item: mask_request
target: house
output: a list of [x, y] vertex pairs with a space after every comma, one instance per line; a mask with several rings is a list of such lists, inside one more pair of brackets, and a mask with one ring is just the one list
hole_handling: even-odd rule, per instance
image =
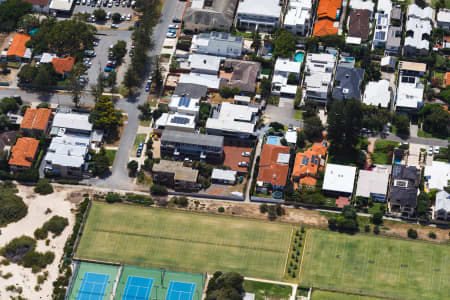
[[31, 3], [33, 7], [33, 11], [49, 14], [49, 5], [51, 2], [51, 0], [22, 0], [25, 2]]
[[11, 61], [25, 62], [30, 60], [31, 58], [31, 51], [30, 49], [26, 47], [26, 43], [32, 38], [28, 35], [23, 33], [16, 33], [13, 38], [13, 40], [7, 51], [7, 59]]
[[74, 0], [52, 0], [49, 6], [50, 12], [58, 13], [66, 15], [70, 13], [71, 12], [75, 2]]
[[294, 189], [298, 189], [300, 186], [304, 186], [315, 187], [317, 183], [317, 179], [319, 178], [319, 171], [323, 170], [325, 164], [325, 160], [327, 152], [327, 143], [328, 142], [324, 141], [319, 143], [315, 143], [309, 148], [305, 152], [297, 152], [292, 173], [292, 180], [294, 184]]
[[424, 178], [425, 182], [424, 186], [426, 189], [426, 191], [437, 190], [443, 190], [449, 186], [450, 178], [450, 163], [437, 161], [432, 161], [432, 165], [425, 166], [424, 171]]
[[381, 61], [380, 65], [382, 70], [386, 71], [391, 72], [395, 71], [396, 65], [396, 58], [392, 56], [384, 56], [381, 60]]
[[226, 59], [224, 64], [224, 68], [226, 73], [231, 73], [231, 78], [230, 76], [226, 85], [232, 87], [238, 87], [242, 93], [255, 93], [256, 90], [257, 80], [260, 75], [262, 67], [261, 68], [261, 63], [257, 62], [240, 60], [234, 59]]
[[390, 16], [391, 12], [393, 7], [392, 2], [391, 0], [378, 0], [377, 3], [377, 7], [376, 11], [383, 14], [386, 14]]
[[165, 129], [172, 130], [191, 132], [195, 132], [196, 122], [196, 116], [183, 114], [177, 112], [173, 114], [164, 113], [156, 120], [154, 124], [155, 132], [159, 134]]
[[193, 54], [189, 55], [188, 63], [188, 67], [191, 72], [201, 74], [217, 75], [220, 67], [222, 58], [217, 56], [198, 54]]
[[389, 201], [389, 211], [394, 214], [400, 215], [406, 217], [410, 217], [414, 216], [417, 204], [417, 197], [421, 170], [413, 166], [407, 166], [398, 164], [394, 164], [393, 166], [390, 184]]
[[310, 30], [312, 18], [311, 14], [312, 8], [312, 1], [308, 0], [290, 0], [287, 6], [287, 11], [285, 16], [284, 21], [283, 27], [291, 32], [295, 35], [307, 36]]
[[264, 144], [261, 152], [259, 166], [259, 170], [256, 187], [259, 192], [267, 192], [267, 189], [282, 190], [286, 184], [289, 168], [290, 152], [290, 148], [286, 146]]
[[205, 99], [207, 95], [207, 93], [208, 87], [203, 85], [192, 83], [178, 83], [175, 89], [173, 94], [174, 96], [183, 97], [187, 97], [193, 99]]
[[226, 170], [214, 168], [212, 172], [211, 179], [212, 183], [227, 184], [234, 185], [236, 182], [236, 178], [237, 172], [235, 171], [230, 170]]
[[67, 133], [90, 136], [93, 129], [93, 124], [89, 122], [89, 114], [78, 113], [74, 112], [70, 109], [63, 107], [56, 113], [53, 119], [52, 126], [50, 130], [50, 135], [53, 136], [62, 135]]
[[152, 178], [155, 183], [170, 187], [176, 190], [193, 192], [198, 190], [201, 186], [197, 182], [198, 174], [198, 170], [186, 167], [183, 166], [183, 162], [177, 162], [165, 160], [161, 160], [159, 164], [154, 164], [152, 171]]
[[227, 31], [231, 28], [233, 24], [235, 11], [237, 6], [238, 0], [198, 0], [194, 1], [191, 1], [191, 6], [186, 8], [183, 20], [184, 29], [199, 32], [217, 29]]
[[377, 166], [371, 170], [360, 170], [359, 172], [357, 184], [356, 195], [358, 197], [370, 198], [377, 202], [387, 202], [387, 196], [389, 183], [389, 179], [391, 168], [391, 166]]
[[402, 35], [402, 27], [390, 26], [388, 30], [388, 34], [386, 44], [386, 52], [391, 54], [396, 55], [401, 52], [400, 51]]
[[441, 191], [436, 194], [436, 200], [434, 208], [434, 219], [442, 220], [446, 221], [450, 221], [450, 194], [445, 191]]
[[450, 30], [450, 9], [441, 8], [437, 14], [436, 21], [437, 19], [437, 26], [444, 29], [449, 30]]
[[243, 48], [243, 38], [240, 36], [235, 36], [228, 33], [222, 32], [216, 32], [215, 31], [208, 33], [203, 33], [193, 36], [191, 50], [194, 53], [211, 55], [228, 57], [237, 58], [242, 56]]
[[390, 22], [389, 18], [389, 14], [385, 13], [381, 13], [377, 12], [375, 15], [376, 22], [373, 40], [373, 45], [378, 48], [382, 48], [386, 47], [387, 40], [388, 36], [388, 31]]
[[399, 61], [399, 76], [397, 93], [396, 100], [396, 111], [403, 111], [409, 113], [416, 113], [423, 105], [423, 100], [424, 86], [421, 82], [421, 77], [425, 74], [426, 70], [426, 64], [422, 63], [411, 62], [403, 61]]
[[75, 61], [75, 57], [67, 56], [68, 57], [60, 58], [54, 58], [52, 59], [52, 63], [56, 73], [60, 74], [63, 78], [65, 78], [73, 68]]
[[396, 5], [392, 7], [391, 14], [390, 13], [391, 20], [394, 24], [394, 22], [399, 25], [401, 25], [402, 21], [402, 17], [403, 15], [401, 6], [397, 5]]
[[206, 130], [207, 134], [245, 139], [253, 135], [258, 117], [259, 109], [254, 107], [233, 104], [223, 101], [213, 113], [212, 117], [208, 118], [206, 124]]
[[194, 84], [198, 85], [205, 86], [209, 92], [214, 92], [219, 91], [222, 86], [225, 85], [226, 81], [225, 79], [220, 78], [216, 75], [205, 74], [197, 73], [192, 73], [194, 72], [187, 74], [181, 74], [179, 78], [178, 84]]
[[335, 86], [333, 90], [332, 95], [333, 99], [343, 100], [344, 99], [355, 99], [360, 100], [362, 91], [361, 90], [361, 85], [364, 78], [364, 70], [360, 68], [349, 68], [340, 64], [337, 68], [335, 79]]
[[319, 36], [334, 35], [338, 33], [339, 24], [339, 20], [341, 12], [342, 6], [342, 0], [320, 0], [318, 5], [317, 12], [317, 20], [314, 26], [313, 36]]
[[416, 77], [422, 77], [426, 72], [427, 67], [425, 63], [421, 63], [408, 61], [399, 61], [399, 70], [402, 75]]
[[348, 29], [349, 27], [348, 36], [353, 37], [361, 38], [361, 40], [367, 40], [369, 36], [370, 30], [370, 19], [372, 12], [366, 9], [357, 9], [350, 12], [349, 22]]
[[362, 102], [367, 105], [379, 106], [385, 108], [389, 108], [391, 101], [391, 96], [390, 85], [389, 81], [383, 79], [378, 81], [371, 81], [367, 83], [364, 94]]
[[351, 196], [353, 193], [354, 185], [356, 174], [356, 167], [329, 163], [326, 166], [324, 179], [322, 189], [326, 193], [335, 195], [346, 196]]
[[375, 4], [370, 0], [352, 0], [349, 5], [352, 11], [357, 10], [367, 10], [371, 12], [370, 18], [372, 17], [374, 10], [374, 8]]
[[17, 139], [16, 143], [11, 149], [11, 153], [8, 164], [9, 164], [11, 171], [15, 172], [26, 169], [32, 168], [35, 160], [37, 156], [39, 147], [39, 140], [32, 138], [26, 137], [22, 137]]
[[433, 9], [430, 7], [421, 8], [415, 4], [413, 4], [408, 6], [408, 17], [405, 28], [406, 33], [405, 42], [403, 49], [403, 55], [408, 56], [423, 56], [428, 54], [429, 52], [430, 45], [429, 41], [431, 36], [433, 15], [434, 13]]
[[215, 163], [221, 163], [223, 160], [223, 142], [224, 140], [223, 136], [219, 136], [186, 132], [171, 130], [164, 130], [162, 134], [160, 147], [161, 157], [165, 156], [172, 157], [176, 159], [182, 159], [186, 158], [196, 160], [200, 160]]
[[45, 52], [41, 54], [43, 55], [36, 55], [34, 56], [34, 60], [37, 61], [36, 64], [38, 66], [41, 64], [47, 63], [51, 63], [53, 62], [53, 58], [57, 58], [58, 57], [56, 54], [52, 53]]
[[195, 116], [195, 118], [198, 118], [200, 105], [200, 99], [197, 99], [189, 97], [172, 96], [171, 100], [169, 103], [168, 108], [169, 106], [169, 111], [173, 112], [177, 112], [181, 114]]
[[50, 119], [52, 115], [51, 109], [43, 108], [28, 108], [26, 111], [21, 123], [20, 128], [21, 131], [27, 134], [44, 135], [46, 134], [49, 126]]
[[87, 164], [85, 164], [86, 157], [88, 153], [91, 141], [89, 136], [84, 136], [72, 134], [64, 134], [60, 136], [53, 137], [44, 159], [45, 161], [45, 173], [54, 176], [69, 178], [81, 178], [87, 171]]
[[240, 0], [236, 15], [236, 27], [240, 28], [244, 28], [247, 30], [257, 30], [261, 32], [269, 32], [280, 27], [280, 23], [282, 11], [279, 0]]
[[325, 104], [327, 103], [329, 93], [331, 92], [331, 85], [336, 61], [336, 57], [331, 54], [320, 53], [322, 54], [308, 53], [306, 58], [305, 77], [304, 83], [303, 85], [306, 90], [306, 101], [314, 101]]
[[[286, 96], [295, 97], [297, 90], [298, 82], [300, 78], [301, 68], [302, 62], [289, 61], [291, 59], [278, 57], [275, 64], [274, 70], [274, 74], [272, 80], [272, 93], [276, 95], [281, 95]], [[290, 77], [294, 77], [296, 82], [289, 83]]]

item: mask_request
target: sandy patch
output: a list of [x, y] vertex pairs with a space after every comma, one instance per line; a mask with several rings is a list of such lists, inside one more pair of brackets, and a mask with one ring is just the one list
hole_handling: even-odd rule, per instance
[[[75, 217], [72, 211], [76, 206], [73, 202], [83, 197], [76, 197], [70, 201], [66, 200], [73, 190], [67, 189], [57, 188], [54, 193], [47, 196], [42, 196], [34, 192], [32, 187], [18, 186], [19, 194], [28, 206], [28, 215], [21, 220], [15, 223], [9, 224], [6, 228], [1, 228], [0, 243], [0, 247], [2, 247], [14, 238], [24, 235], [34, 237], [34, 231], [53, 216], [57, 215], [65, 217], [69, 220], [69, 226], [67, 226], [61, 235], [53, 239], [49, 233], [50, 243], [47, 247], [44, 240], [37, 241], [37, 251], [42, 252], [51, 251], [55, 253], [55, 261], [44, 270], [37, 274], [33, 274], [30, 269], [12, 263], [7, 266], [1, 265], [0, 269], [3, 275], [10, 273], [14, 275], [8, 279], [1, 279], [0, 295], [0, 299], [8, 299], [12, 296], [17, 296], [17, 294], [5, 291], [7, 286], [14, 285], [17, 287], [22, 287], [23, 291], [21, 295], [27, 299], [51, 299], [53, 288], [52, 284], [56, 279], [59, 274], [58, 266], [62, 256], [65, 243], [71, 233], [75, 221]], [[41, 286], [41, 291], [34, 290], [37, 283], [37, 275], [42, 273], [48, 271], [48, 279]]]

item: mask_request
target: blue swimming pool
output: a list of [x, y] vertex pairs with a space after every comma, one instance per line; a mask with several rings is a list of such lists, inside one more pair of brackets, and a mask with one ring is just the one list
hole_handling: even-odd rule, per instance
[[399, 158], [395, 158], [394, 160], [394, 164], [401, 164], [401, 160]]
[[294, 57], [294, 61], [297, 62], [303, 62], [304, 54], [303, 52], [297, 52]]
[[355, 60], [355, 58], [353, 57], [343, 57], [343, 59], [349, 62], [354, 62]]
[[278, 137], [276, 136], [268, 136], [266, 142], [266, 144], [275, 145], [280, 145], [280, 142]]

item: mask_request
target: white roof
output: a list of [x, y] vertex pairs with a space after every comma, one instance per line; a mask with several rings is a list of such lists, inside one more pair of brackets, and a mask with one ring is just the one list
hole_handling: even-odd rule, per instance
[[360, 45], [362, 41], [363, 40], [359, 37], [355, 37], [347, 36], [346, 38], [346, 42], [347, 44]]
[[72, 7], [73, 3], [73, 0], [52, 0], [50, 5], [49, 6], [50, 9], [61, 11], [70, 11]]
[[171, 114], [167, 113], [163, 113], [158, 119], [155, 123], [155, 127], [157, 128], [161, 126], [165, 127], [167, 129], [172, 129], [176, 130], [177, 128], [181, 129], [183, 129], [181, 128], [194, 130], [195, 128], [195, 116], [182, 114], [178, 113]]
[[368, 10], [372, 12], [374, 11], [374, 7], [375, 5], [372, 1], [368, 0], [362, 1], [364, 0], [351, 0], [350, 3], [350, 7], [355, 10], [360, 9], [364, 9]]
[[301, 62], [297, 62], [291, 61], [287, 58], [281, 58], [281, 57], [276, 60], [274, 71], [277, 72], [285, 72], [289, 73], [300, 74], [301, 66]]
[[54, 137], [51, 142], [44, 160], [54, 165], [64, 166], [69, 167], [80, 168], [84, 163], [84, 159], [88, 151], [88, 148], [90, 144], [90, 138], [86, 137], [70, 135], [64, 135], [62, 136]]
[[203, 8], [204, 4], [204, 0], [191, 0], [191, 8], [194, 8], [199, 9]]
[[283, 95], [284, 94], [296, 95], [298, 86], [296, 85], [291, 85], [287, 84], [282, 86], [281, 87], [280, 91]]
[[198, 47], [207, 47], [209, 43], [209, 37], [207, 37], [203, 35], [194, 35], [192, 39], [191, 49], [194, 51], [198, 49]]
[[199, 105], [200, 99], [197, 99], [188, 97], [172, 96], [171, 100], [169, 104], [169, 109], [172, 111], [176, 111], [180, 112], [189, 113], [190, 112], [195, 114], [195, 113], [199, 111]]
[[378, 0], [377, 5], [377, 11], [379, 12], [383, 12], [390, 15], [390, 13], [392, 9], [392, 4], [391, 0]]
[[438, 13], [437, 14], [437, 21], [439, 22], [443, 22], [450, 23], [450, 10], [444, 9], [440, 9]]
[[251, 98], [247, 96], [235, 95], [234, 98], [235, 101], [244, 102], [250, 103], [251, 102]]
[[356, 172], [356, 167], [334, 164], [328, 163], [326, 167], [324, 179], [322, 189], [325, 190], [338, 192], [349, 193], [353, 193], [353, 190]]
[[329, 73], [333, 72], [334, 66], [336, 61], [336, 57], [334, 55], [325, 53], [315, 54], [317, 53], [309, 53], [307, 54], [306, 63], [306, 68], [307, 72], [311, 73], [315, 73], [320, 72], [325, 73], [325, 72]]
[[331, 83], [332, 74], [330, 73], [316, 73], [309, 75], [305, 76], [304, 86], [306, 87], [308, 91], [325, 92], [329, 91], [328, 90], [329, 86]]
[[237, 172], [235, 171], [230, 170], [216, 169], [216, 168], [212, 170], [212, 173], [211, 178], [213, 179], [220, 180], [235, 181]]
[[197, 73], [192, 73], [192, 72], [188, 74], [181, 74], [179, 78], [179, 83], [183, 83], [198, 84], [205, 86], [210, 89], [214, 89], [218, 90], [220, 88], [220, 84], [221, 80], [220, 78], [214, 75], [210, 75]]
[[56, 54], [50, 53], [48, 53], [46, 52], [42, 54], [42, 59], [41, 57], [40, 63], [52, 63], [53, 59], [57, 57]]
[[442, 190], [447, 187], [450, 179], [450, 163], [447, 162], [433, 161], [430, 166], [425, 166], [424, 173], [424, 177], [427, 183], [428, 190], [436, 189], [438, 190]]
[[363, 98], [363, 102], [367, 105], [380, 106], [385, 108], [389, 107], [390, 102], [391, 98], [391, 94], [389, 90], [389, 81], [385, 80], [381, 80], [377, 82], [375, 81], [368, 82], [366, 86]]
[[409, 18], [413, 17], [418, 18], [424, 20], [433, 20], [433, 9], [430, 7], [426, 7], [423, 9], [416, 5], [416, 4], [412, 4], [408, 6], [408, 16]]
[[436, 196], [435, 211], [444, 210], [447, 212], [450, 212], [450, 194], [445, 191], [441, 191], [436, 194]]
[[286, 141], [291, 144], [295, 144], [297, 140], [297, 130], [288, 130], [285, 135]]
[[397, 95], [396, 106], [399, 107], [418, 109], [423, 102], [424, 86], [419, 82], [419, 78], [415, 78], [416, 83], [406, 83], [401, 81], [400, 78], [397, 91]]
[[89, 121], [89, 114], [67, 113], [57, 112], [54, 117], [52, 125], [54, 127], [64, 128], [71, 129], [88, 131], [92, 131], [93, 125]]
[[199, 54], [194, 53], [189, 56], [189, 65], [191, 69], [197, 69], [215, 71], [219, 72], [220, 65], [222, 58], [218, 57], [218, 56]]
[[281, 14], [281, 7], [279, 4], [279, 0], [239, 0], [239, 5], [237, 10], [237, 14], [245, 14], [265, 16], [275, 17], [279, 18]]
[[254, 116], [258, 112], [258, 108], [232, 104], [225, 102], [221, 104], [220, 111], [217, 118], [208, 118], [206, 125], [206, 129], [215, 129], [232, 132], [240, 132], [252, 134], [254, 131], [255, 124], [253, 120]]
[[389, 166], [377, 167], [371, 171], [365, 170], [360, 170], [359, 173], [357, 187], [356, 192], [356, 196], [360, 196], [364, 197], [369, 198], [371, 194], [377, 194], [386, 195], [389, 181], [390, 169], [392, 168]]
[[422, 38], [424, 34], [431, 35], [432, 28], [430, 20], [422, 20], [415, 18], [409, 18], [406, 23], [406, 27], [405, 31], [412, 31], [414, 36], [407, 36], [405, 39], [405, 46], [413, 47], [418, 49], [422, 49], [429, 50], [429, 41]]
[[386, 56], [382, 58], [381, 61], [380, 65], [383, 66], [388, 66], [395, 67], [395, 61], [396, 63], [395, 57], [391, 56]]
[[289, 3], [288, 9], [284, 19], [284, 25], [294, 26], [299, 25], [306, 25], [307, 21], [311, 20], [311, 16], [312, 0], [290, 0]]

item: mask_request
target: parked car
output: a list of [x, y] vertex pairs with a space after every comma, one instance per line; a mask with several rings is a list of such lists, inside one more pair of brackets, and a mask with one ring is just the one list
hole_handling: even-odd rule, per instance
[[131, 21], [131, 14], [129, 13], [126, 17], [126, 21]]
[[178, 29], [179, 27], [179, 25], [177, 24], [171, 24], [171, 26], [170, 24], [168, 28], [171, 29]]
[[174, 23], [181, 23], [181, 20], [179, 18], [175, 18], [171, 21]]
[[96, 53], [92, 50], [85, 50], [85, 55], [89, 57], [95, 57], [96, 55]]
[[118, 24], [114, 24], [114, 22], [111, 26], [111, 28], [117, 29], [118, 28], [119, 28]]
[[86, 5], [89, 6], [91, 5], [91, 1], [89, 0], [87, 0]]
[[113, 5], [113, 3], [111, 0], [108, 4], [108, 6], [110, 9]]
[[245, 157], [250, 157], [250, 152], [242, 152], [242, 156]]
[[109, 20], [111, 17], [111, 13], [109, 10], [106, 15], [106, 20]]
[[126, 1], [123, 1], [122, 3], [122, 7], [126, 7], [126, 3], [127, 5]]
[[80, 5], [82, 3], [80, 2], [82, 1], [78, 0], [76, 1], [76, 5]]
[[115, 69], [116, 68], [106, 67], [105, 66], [104, 72], [113, 72]]
[[433, 146], [429, 146], [428, 150], [428, 154], [431, 155], [433, 155]]
[[248, 163], [246, 162], [239, 162], [238, 165], [240, 167], [247, 167], [248, 165]]
[[86, 5], [86, 0], [83, 0], [81, 1], [82, 5]]
[[132, 48], [129, 52], [129, 57], [132, 57], [134, 53], [133, 49]]
[[141, 156], [142, 152], [141, 148], [140, 150], [139, 148], [136, 153], [136, 156], [139, 157]]
[[142, 143], [141, 141], [138, 146], [139, 147], [137, 148], [142, 150], [144, 145], [143, 141]]
[[151, 83], [147, 82], [145, 89], [146, 92], [149, 92], [150, 91]]
[[168, 33], [171, 33], [176, 34], [176, 31], [174, 30], [168, 30]]
[[131, 7], [134, 8], [135, 8], [136, 4], [136, 1], [132, 1], [131, 3]]
[[2, 70], [2, 74], [6, 75], [11, 73], [11, 69], [8, 69], [6, 68]]
[[439, 154], [440, 152], [440, 147], [439, 146], [435, 146], [434, 148], [434, 152], [435, 154]]

